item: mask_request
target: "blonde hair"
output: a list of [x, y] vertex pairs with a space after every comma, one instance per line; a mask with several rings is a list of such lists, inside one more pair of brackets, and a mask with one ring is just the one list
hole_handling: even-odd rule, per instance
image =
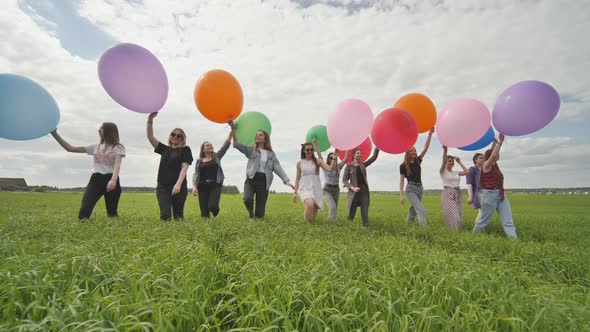
[[[179, 144], [180, 147], [184, 147], [186, 144], [186, 135], [184, 131], [180, 128], [175, 128], [169, 133], [171, 134], [175, 132], [175, 131], [179, 131], [182, 134], [183, 138], [181, 144]], [[171, 146], [172, 144], [172, 142], [169, 134], [168, 141], [168, 145]]]

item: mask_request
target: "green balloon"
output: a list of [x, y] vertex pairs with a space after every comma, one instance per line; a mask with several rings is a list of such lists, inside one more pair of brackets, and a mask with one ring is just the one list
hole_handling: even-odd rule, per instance
[[327, 131], [327, 127], [324, 125], [316, 125], [309, 130], [306, 135], [306, 141], [308, 142], [312, 142], [313, 138], [316, 138], [321, 152], [323, 152], [327, 150], [331, 147], [331, 145], [328, 138]]
[[272, 129], [270, 121], [263, 113], [257, 112], [251, 111], [253, 112], [246, 112], [242, 113], [240, 117], [235, 121], [236, 130], [236, 134], [239, 141], [244, 144], [249, 145], [254, 145], [255, 141], [255, 137], [259, 130], [265, 130], [270, 136]]

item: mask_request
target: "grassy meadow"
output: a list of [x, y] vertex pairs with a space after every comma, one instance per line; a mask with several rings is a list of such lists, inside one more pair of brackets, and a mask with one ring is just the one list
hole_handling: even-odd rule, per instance
[[184, 222], [160, 222], [155, 194], [123, 194], [119, 208], [120, 219], [107, 219], [102, 199], [97, 205], [91, 220], [83, 223], [76, 221], [81, 193], [0, 193], [0, 331], [252, 331], [349, 331], [590, 331], [590, 196], [509, 195], [520, 240], [513, 241], [506, 238], [496, 216], [487, 233], [474, 235], [470, 232], [477, 212], [464, 203], [464, 225], [458, 233], [444, 230], [439, 196], [425, 196], [429, 227], [406, 225], [405, 220], [407, 205], [401, 208], [398, 195], [371, 195], [370, 228], [361, 227], [360, 210], [354, 222], [345, 221], [345, 196], [341, 196], [338, 221], [327, 221], [325, 210], [313, 223], [302, 222], [302, 203], [292, 204], [290, 195], [270, 195], [264, 221], [248, 219], [239, 195], [223, 195], [220, 216], [209, 220], [200, 219], [197, 197], [188, 197]]

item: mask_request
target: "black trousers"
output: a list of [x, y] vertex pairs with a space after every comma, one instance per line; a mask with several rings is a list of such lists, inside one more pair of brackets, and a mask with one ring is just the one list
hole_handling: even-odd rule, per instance
[[215, 217], [217, 216], [220, 210], [219, 206], [220, 200], [221, 195], [222, 185], [212, 181], [210, 182], [200, 182], [197, 187], [199, 192], [198, 196], [201, 215], [203, 217], [209, 218], [211, 213]]
[[172, 195], [172, 189], [174, 185], [166, 185], [158, 183], [156, 191], [157, 198], [160, 210], [160, 220], [171, 220], [171, 211], [175, 220], [183, 219], [184, 206], [187, 196], [187, 189], [186, 185], [182, 186], [180, 192], [175, 195]]
[[107, 183], [112, 179], [112, 174], [93, 173], [85, 190], [78, 216], [79, 219], [89, 219], [94, 208], [99, 199], [104, 195], [107, 214], [110, 217], [118, 217], [117, 209], [122, 190], [121, 189], [119, 178], [117, 180], [116, 186], [114, 190], [107, 192]]
[[[252, 179], [246, 178], [244, 185], [244, 196], [243, 200], [246, 207], [248, 211], [250, 218], [263, 218], [265, 215], [265, 210], [266, 204], [268, 197], [269, 192], [266, 187], [266, 178], [265, 174], [261, 172], [257, 172]], [[254, 196], [256, 196], [255, 203], [255, 211], [254, 208]]]
[[360, 187], [359, 192], [355, 193], [349, 212], [348, 219], [352, 221], [356, 215], [357, 207], [360, 206], [361, 210], [362, 223], [364, 227], [369, 227], [369, 222], [368, 211], [370, 203], [370, 196], [368, 188], [366, 185]]

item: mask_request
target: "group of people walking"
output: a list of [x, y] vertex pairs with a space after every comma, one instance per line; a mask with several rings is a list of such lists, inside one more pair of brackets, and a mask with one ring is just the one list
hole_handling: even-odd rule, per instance
[[[258, 131], [252, 146], [241, 143], [237, 137], [234, 123], [230, 121], [231, 130], [220, 149], [216, 152], [211, 142], [206, 141], [201, 144], [192, 179], [192, 194], [198, 197], [201, 216], [206, 218], [218, 216], [223, 182], [225, 178], [221, 162], [231, 144], [248, 159], [244, 186], [243, 201], [250, 218], [264, 218], [269, 191], [275, 173], [283, 183], [294, 190], [293, 201], [300, 199], [304, 207], [303, 218], [307, 221], [314, 219], [325, 201], [328, 207], [328, 219], [336, 219], [340, 190], [339, 179], [347, 190], [347, 220], [353, 220], [360, 206], [362, 226], [369, 227], [369, 215], [370, 195], [367, 168], [377, 160], [380, 151], [376, 148], [370, 158], [362, 163], [362, 151], [358, 149], [344, 152], [344, 159], [338, 162], [339, 150], [329, 153], [324, 161], [316, 140], [301, 145], [300, 159], [297, 163], [295, 183], [291, 183], [272, 148], [269, 134], [263, 130]], [[499, 214], [506, 236], [517, 238], [516, 230], [513, 224], [510, 204], [504, 194], [503, 175], [497, 163], [504, 136], [500, 133], [499, 140], [483, 155], [478, 153], [473, 157], [474, 166], [468, 170], [458, 157], [450, 156], [444, 146], [440, 174], [443, 184], [442, 203], [445, 226], [450, 229], [459, 229], [463, 221], [460, 185], [460, 176], [467, 176], [468, 202], [480, 210], [473, 231], [481, 231], [489, 224], [496, 210]], [[114, 123], [104, 122], [99, 129], [99, 143], [87, 146], [72, 146], [54, 130], [50, 133], [66, 151], [92, 155], [94, 159], [93, 172], [83, 196], [78, 218], [87, 219], [100, 198], [104, 195], [108, 217], [116, 217], [121, 191], [119, 172], [122, 160], [126, 155], [124, 146], [119, 142], [118, 128]], [[156, 195], [162, 220], [179, 219], [184, 218], [184, 206], [188, 193], [187, 172], [194, 159], [190, 147], [186, 146], [187, 136], [181, 128], [173, 128], [165, 144], [153, 136], [153, 124], [158, 113], [148, 115], [146, 134], [148, 140], [160, 158], [158, 170]], [[417, 218], [420, 225], [427, 225], [427, 213], [422, 202], [423, 190], [421, 175], [421, 165], [429, 147], [435, 129], [431, 129], [420, 155], [413, 146], [405, 153], [404, 161], [400, 166], [400, 203], [404, 205], [406, 197], [410, 204], [407, 219], [408, 224]], [[320, 168], [324, 173], [325, 181], [322, 189], [320, 177]], [[462, 167], [461, 171], [452, 170], [456, 161]], [[353, 161], [345, 163], [351, 153]]]

